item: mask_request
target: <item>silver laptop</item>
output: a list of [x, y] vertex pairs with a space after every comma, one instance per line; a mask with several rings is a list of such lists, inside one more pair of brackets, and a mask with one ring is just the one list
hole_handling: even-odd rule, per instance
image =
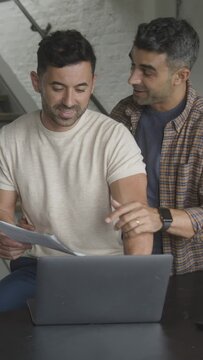
[[128, 323], [159, 322], [161, 318], [172, 264], [172, 255], [151, 255], [149, 256], [84, 256], [42, 257], [38, 259], [37, 274], [37, 287], [35, 299], [29, 299], [28, 304], [33, 322], [37, 325], [76, 324]]

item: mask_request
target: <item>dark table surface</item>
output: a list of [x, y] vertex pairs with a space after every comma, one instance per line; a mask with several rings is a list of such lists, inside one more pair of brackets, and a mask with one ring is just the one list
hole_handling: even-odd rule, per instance
[[170, 280], [162, 320], [160, 324], [134, 324], [112, 325], [98, 325], [40, 326], [35, 326], [32, 324], [28, 310], [3, 313], [0, 314], [0, 360], [7, 360], [15, 359], [24, 360], [80, 360], [115, 360], [199, 360], [203, 360], [203, 331], [198, 328], [195, 323], [198, 319], [203, 321], [203, 272], [196, 272], [196, 273], [174, 276]]

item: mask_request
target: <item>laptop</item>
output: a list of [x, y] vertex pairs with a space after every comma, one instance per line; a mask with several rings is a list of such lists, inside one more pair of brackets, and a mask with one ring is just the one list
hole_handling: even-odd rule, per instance
[[37, 325], [82, 324], [146, 323], [159, 322], [161, 319], [172, 263], [172, 255], [122, 256], [62, 256], [41, 257], [38, 259], [37, 274], [37, 286], [35, 298], [28, 300], [28, 305], [33, 323]]

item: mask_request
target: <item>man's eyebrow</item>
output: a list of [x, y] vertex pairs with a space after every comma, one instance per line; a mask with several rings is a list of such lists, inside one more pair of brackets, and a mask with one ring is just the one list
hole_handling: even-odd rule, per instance
[[60, 82], [56, 81], [53, 81], [49, 84], [53, 85], [57, 85], [64, 86], [64, 84]]
[[[156, 72], [156, 67], [155, 69], [152, 65], [148, 64], [140, 64], [139, 67], [144, 69], [151, 70]], [[133, 64], [134, 64], [134, 62], [131, 52], [127, 55], [129, 55], [129, 57]]]
[[142, 64], [138, 65], [141, 66], [139, 67], [147, 70], [151, 70], [155, 72], [157, 71], [156, 68], [155, 69], [152, 65], [148, 64]]
[[85, 86], [85, 87], [89, 85], [85, 82], [82, 83], [80, 83], [75, 86], [76, 87]]
[[[51, 85], [55, 85], [66, 86], [65, 84], [57, 81], [53, 81], [52, 80]], [[89, 85], [85, 82], [81, 82], [83, 83], [79, 83], [74, 86], [77, 87], [85, 86], [85, 87]]]
[[[147, 64], [139, 64], [139, 68], [143, 70], [150, 70], [154, 72], [157, 72], [157, 69], [152, 66], [153, 65]], [[131, 57], [132, 64], [135, 65], [136, 65], [133, 60]]]

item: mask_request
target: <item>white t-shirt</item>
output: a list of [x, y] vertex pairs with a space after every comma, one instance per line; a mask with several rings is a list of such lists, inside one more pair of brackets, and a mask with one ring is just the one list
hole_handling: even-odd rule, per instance
[[[145, 168], [140, 151], [133, 137], [125, 127], [108, 117], [94, 111], [86, 110], [76, 125], [70, 130], [63, 132], [50, 131], [41, 124], [39, 111], [24, 115], [15, 121], [1, 129], [0, 134], [0, 189], [17, 191], [21, 200], [23, 212], [27, 218], [35, 227], [36, 231], [55, 235], [62, 244], [66, 245], [74, 251], [90, 255], [123, 254], [123, 248], [120, 234], [114, 230], [112, 225], [105, 223], [105, 218], [111, 210], [110, 202], [109, 185], [116, 180], [139, 173], [145, 173]], [[35, 246], [26, 254], [32, 256], [64, 254], [44, 247]]]

